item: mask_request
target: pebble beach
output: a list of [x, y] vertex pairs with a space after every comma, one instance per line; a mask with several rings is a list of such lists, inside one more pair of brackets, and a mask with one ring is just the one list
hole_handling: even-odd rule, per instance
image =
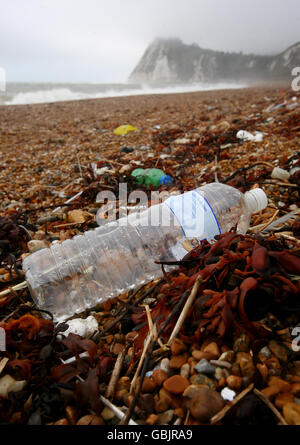
[[[260, 423], [258, 412], [267, 424], [300, 425], [300, 352], [292, 348], [292, 330], [300, 324], [299, 287], [299, 267], [300, 94], [285, 86], [264, 86], [240, 89], [171, 94], [120, 97], [42, 104], [0, 107], [0, 326], [5, 330], [7, 350], [0, 352], [0, 422], [18, 424], [67, 425], [117, 425], [130, 423], [144, 425], [243, 425]], [[252, 216], [250, 228], [244, 237], [229, 232], [216, 241], [218, 249], [205, 242], [174, 270], [151, 282], [83, 313], [82, 319], [93, 316], [98, 327], [92, 336], [71, 334], [62, 340], [50, 314], [42, 314], [33, 301], [24, 281], [22, 261], [33, 252], [97, 227], [96, 215], [102, 207], [95, 199], [101, 190], [110, 190], [118, 197], [120, 183], [127, 183], [129, 193], [137, 188], [130, 173], [138, 167], [161, 169], [173, 178], [173, 183], [161, 189], [170, 192], [185, 192], [212, 182], [222, 182], [245, 192], [256, 187], [264, 188], [269, 200], [268, 208]], [[247, 294], [257, 298], [256, 288], [260, 296], [273, 296], [260, 317], [247, 300]], [[195, 299], [178, 330], [176, 323], [191, 293]], [[287, 221], [275, 230], [262, 233], [273, 221], [288, 215]], [[136, 129], [120, 136], [113, 131], [121, 125], [132, 125]], [[242, 129], [254, 136], [252, 140], [236, 136]], [[286, 176], [274, 175], [275, 167], [286, 171]], [[142, 188], [150, 196], [152, 190]]]

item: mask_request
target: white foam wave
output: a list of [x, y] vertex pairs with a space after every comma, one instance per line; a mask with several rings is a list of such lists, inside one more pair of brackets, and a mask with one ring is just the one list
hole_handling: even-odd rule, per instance
[[116, 97], [141, 95], [164, 94], [169, 94], [191, 92], [226, 89], [244, 88], [247, 85], [225, 83], [221, 83], [217, 84], [198, 84], [156, 88], [149, 87], [148, 85], [144, 85], [136, 89], [125, 88], [120, 90], [109, 89], [105, 91], [96, 91], [96, 87], [94, 93], [89, 93], [78, 91], [73, 91], [69, 88], [55, 88], [44, 90], [37, 90], [17, 93], [10, 101], [5, 102], [5, 105], [22, 105], [27, 104], [50, 103], [64, 101], [71, 101], [88, 99]]

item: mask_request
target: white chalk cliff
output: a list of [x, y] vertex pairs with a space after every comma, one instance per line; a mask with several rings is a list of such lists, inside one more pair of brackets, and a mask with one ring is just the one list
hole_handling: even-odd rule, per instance
[[239, 53], [228, 53], [204, 49], [195, 44], [190, 45], [184, 44], [180, 39], [170, 39], [156, 38], [149, 46], [130, 76], [129, 81], [133, 83], [146, 83], [150, 84], [167, 83], [210, 82], [231, 81], [235, 82], [254, 81], [272, 81], [292, 79], [292, 69], [300, 65], [300, 43], [295, 44], [280, 54], [274, 56], [246, 55]]

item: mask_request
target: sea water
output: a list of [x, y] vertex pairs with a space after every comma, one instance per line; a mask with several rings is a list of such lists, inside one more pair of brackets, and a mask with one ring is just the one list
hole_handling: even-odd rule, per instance
[[226, 89], [244, 88], [247, 85], [235, 83], [196, 83], [173, 85], [158, 85], [152, 86], [148, 85], [125, 83], [104, 84], [102, 83], [13, 83], [7, 82], [5, 90], [0, 92], [0, 105], [18, 105], [44, 103], [49, 103], [63, 101], [69, 101], [89, 99], [153, 94], [168, 94]]

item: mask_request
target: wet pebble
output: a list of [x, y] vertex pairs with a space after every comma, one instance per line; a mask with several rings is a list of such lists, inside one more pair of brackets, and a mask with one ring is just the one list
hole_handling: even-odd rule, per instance
[[219, 393], [211, 389], [202, 387], [200, 388], [191, 384], [185, 391], [183, 395], [184, 399], [184, 403], [185, 407], [189, 410], [194, 419], [198, 420], [204, 423], [208, 423], [211, 418], [220, 411], [224, 406], [224, 401]]

